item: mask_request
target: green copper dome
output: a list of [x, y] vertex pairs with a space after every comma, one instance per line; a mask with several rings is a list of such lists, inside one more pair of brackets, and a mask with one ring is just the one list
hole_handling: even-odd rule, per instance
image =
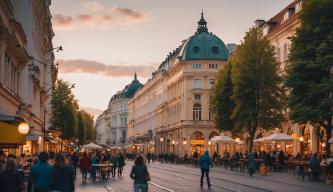
[[195, 35], [194, 35], [187, 39], [185, 43], [183, 44], [182, 49], [180, 55], [180, 60], [186, 61], [187, 60], [221, 60], [225, 61], [228, 59], [229, 53], [224, 43], [220, 38], [213, 34], [208, 32], [207, 23], [203, 16], [202, 12], [201, 17], [201, 18], [198, 23], [198, 27], [196, 32]]
[[124, 89], [121, 91], [120, 91], [114, 95], [112, 96], [111, 101], [122, 98], [129, 98], [133, 97], [136, 91], [144, 85], [137, 80], [137, 76], [135, 72], [134, 80], [130, 83], [131, 84], [126, 85]]

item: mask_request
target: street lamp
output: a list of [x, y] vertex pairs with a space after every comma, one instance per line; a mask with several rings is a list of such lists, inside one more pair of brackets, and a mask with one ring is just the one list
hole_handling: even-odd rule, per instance
[[162, 136], [160, 139], [160, 152], [162, 155], [162, 144], [164, 140], [164, 138]]
[[21, 122], [18, 126], [18, 132], [21, 134], [28, 134], [29, 130], [30, 130], [29, 125], [25, 122]]
[[240, 142], [240, 138], [238, 136], [236, 139], [235, 137], [235, 142], [238, 144]]
[[302, 135], [299, 139], [300, 142], [303, 142], [304, 140], [304, 139]]

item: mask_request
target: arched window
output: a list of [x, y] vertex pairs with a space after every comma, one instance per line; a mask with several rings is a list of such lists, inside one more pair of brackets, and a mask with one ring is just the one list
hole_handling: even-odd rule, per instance
[[201, 120], [201, 118], [202, 108], [200, 104], [197, 103], [193, 105], [193, 120]]

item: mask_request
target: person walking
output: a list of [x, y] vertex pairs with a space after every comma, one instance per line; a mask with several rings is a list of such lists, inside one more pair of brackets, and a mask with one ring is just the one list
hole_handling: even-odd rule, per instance
[[124, 164], [125, 166], [125, 159], [121, 152], [119, 152], [118, 161], [118, 177], [122, 175]]
[[256, 164], [254, 159], [254, 155], [252, 151], [250, 153], [249, 151], [248, 158], [248, 168], [250, 176], [252, 176], [255, 172], [256, 168]]
[[55, 163], [53, 167], [51, 182], [51, 190], [55, 191], [66, 192], [73, 192], [75, 188], [74, 183], [73, 171], [72, 167], [67, 164], [65, 158], [66, 157], [62, 154], [57, 154], [55, 157]]
[[201, 157], [199, 161], [199, 165], [201, 169], [201, 176], [200, 185], [202, 189], [203, 185], [203, 181], [204, 175], [206, 175], [208, 186], [208, 188], [211, 188], [211, 185], [209, 177], [209, 171], [210, 167], [213, 167], [213, 165], [210, 157], [209, 156], [208, 151], [204, 151], [206, 152]]
[[117, 158], [116, 153], [113, 153], [111, 157], [110, 162], [112, 164], [112, 168], [111, 172], [112, 178], [116, 178], [115, 177], [118, 165], [118, 156]]
[[79, 158], [76, 152], [74, 152], [71, 157], [71, 161], [74, 169], [74, 174], [76, 178], [78, 165], [79, 161]]
[[36, 192], [46, 192], [50, 191], [50, 184], [52, 172], [52, 168], [47, 162], [49, 157], [47, 152], [41, 152], [39, 155], [39, 162], [32, 166], [30, 175], [31, 179], [31, 182], [33, 187], [33, 191]]
[[90, 168], [90, 158], [88, 157], [86, 152], [84, 152], [82, 157], [81, 158], [79, 162], [79, 167], [81, 171], [82, 175], [82, 183], [86, 184], [87, 182], [87, 175], [88, 171]]
[[318, 158], [317, 153], [314, 153], [311, 158], [310, 162], [310, 166], [312, 175], [314, 181], [318, 181], [319, 180], [320, 166], [320, 162]]
[[23, 192], [25, 188], [24, 182], [23, 178], [22, 173], [17, 170], [17, 164], [14, 158], [8, 158], [7, 162], [5, 164], [4, 170], [0, 176], [0, 188], [2, 192]]
[[134, 192], [148, 192], [148, 183], [146, 182], [150, 181], [150, 176], [147, 168], [144, 162], [144, 160], [142, 156], [140, 155], [138, 156], [137, 156], [135, 160], [135, 164], [132, 168], [130, 175], [130, 176], [134, 181]]

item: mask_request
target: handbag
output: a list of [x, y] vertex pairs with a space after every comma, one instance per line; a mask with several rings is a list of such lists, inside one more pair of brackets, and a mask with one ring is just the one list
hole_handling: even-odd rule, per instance
[[149, 173], [147, 171], [146, 176], [146, 181], [150, 181], [151, 179]]
[[150, 181], [151, 179], [149, 174], [147, 170], [147, 167], [145, 171], [146, 172], [145, 177], [146, 181]]

